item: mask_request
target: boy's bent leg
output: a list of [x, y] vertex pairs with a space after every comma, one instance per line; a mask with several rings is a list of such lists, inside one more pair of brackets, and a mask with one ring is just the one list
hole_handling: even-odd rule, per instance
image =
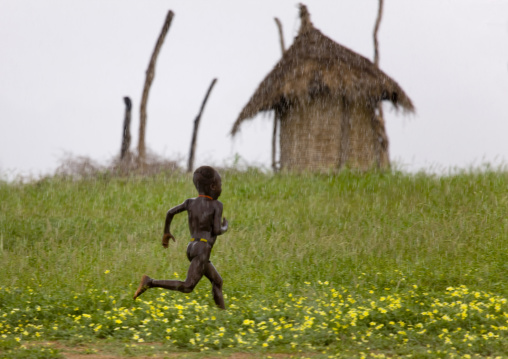
[[212, 291], [214, 300], [217, 306], [222, 309], [225, 309], [225, 305], [222, 290], [223, 281], [220, 275], [211, 262], [208, 262], [205, 266], [205, 276], [209, 279], [212, 284]]
[[151, 284], [152, 280], [149, 276], [145, 275], [143, 275], [143, 276], [133, 298], [134, 300], [152, 286]]
[[189, 292], [193, 290], [188, 291], [184, 289], [185, 285], [185, 282], [176, 280], [153, 280], [152, 285], [154, 287], [162, 288], [177, 291], [188, 293]]
[[200, 261], [198, 257], [197, 257], [192, 260], [188, 271], [186, 281], [170, 280], [152, 280], [150, 286], [153, 287], [157, 287], [188, 293], [192, 292], [194, 288], [202, 277], [203, 275], [204, 268], [202, 261]]

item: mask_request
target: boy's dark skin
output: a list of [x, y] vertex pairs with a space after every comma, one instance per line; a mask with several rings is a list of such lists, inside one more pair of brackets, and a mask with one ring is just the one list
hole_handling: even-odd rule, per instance
[[212, 248], [218, 235], [225, 233], [228, 228], [228, 222], [225, 217], [221, 223], [223, 204], [218, 199], [222, 191], [221, 177], [216, 170], [208, 166], [202, 166], [194, 172], [193, 182], [200, 195], [195, 198], [187, 199], [184, 203], [172, 208], [167, 212], [162, 241], [163, 248], [168, 248], [169, 240], [175, 241], [175, 237], [170, 233], [170, 226], [174, 215], [187, 210], [190, 234], [192, 239], [187, 248], [187, 257], [191, 263], [188, 270], [186, 281], [170, 280], [156, 280], [144, 275], [134, 296], [134, 300], [149, 288], [156, 287], [179, 291], [185, 293], [191, 293], [204, 274], [212, 284], [212, 290], [214, 301], [219, 308], [225, 309], [222, 291], [222, 278], [209, 260]]

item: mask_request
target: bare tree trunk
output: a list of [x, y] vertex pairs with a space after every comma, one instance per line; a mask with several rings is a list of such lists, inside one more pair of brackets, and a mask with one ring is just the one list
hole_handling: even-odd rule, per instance
[[121, 162], [125, 158], [129, 150], [131, 142], [130, 126], [131, 120], [131, 113], [132, 103], [129, 97], [123, 97], [126, 108], [125, 109], [125, 114], [123, 128], [123, 132], [121, 149], [120, 158]]
[[[372, 120], [373, 124], [373, 128], [375, 132], [377, 140], [378, 140], [376, 144], [378, 157], [377, 160], [377, 164], [379, 168], [389, 168], [390, 166], [388, 148], [389, 146], [388, 137], [386, 133], [385, 123], [383, 115], [382, 102], [381, 99], [378, 103], [376, 111]], [[379, 69], [379, 44], [377, 36], [382, 18], [383, 6], [383, 0], [379, 0], [379, 5], [378, 12], [373, 34], [374, 42], [374, 63]]]
[[[280, 114], [278, 111], [274, 111], [273, 133], [272, 136], [272, 170], [276, 173], [278, 169], [277, 166], [276, 155], [277, 145], [276, 147], [277, 141], [277, 128], [280, 121]], [[278, 29], [281, 49], [282, 55], [284, 55], [285, 51], [285, 45], [284, 41], [282, 25], [279, 19], [276, 16], [274, 19], [276, 23]]]
[[203, 101], [199, 112], [195, 120], [194, 119], [194, 124], [193, 135], [192, 135], [190, 151], [188, 163], [188, 168], [187, 170], [189, 173], [193, 171], [195, 152], [197, 139], [197, 135], [200, 121], [204, 108], [211, 92], [213, 87], [217, 81], [215, 77], [210, 85]]
[[145, 138], [147, 114], [146, 109], [150, 87], [155, 76], [155, 66], [157, 58], [171, 23], [174, 13], [170, 10], [168, 12], [162, 29], [151, 57], [149, 65], [146, 71], [146, 77], [142, 95], [142, 98], [140, 106], [140, 121], [138, 147], [138, 166], [143, 167], [145, 162], [146, 154]]

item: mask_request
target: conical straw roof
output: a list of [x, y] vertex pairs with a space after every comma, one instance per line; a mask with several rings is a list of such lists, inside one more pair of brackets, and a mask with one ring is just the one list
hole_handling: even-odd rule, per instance
[[397, 83], [373, 64], [370, 60], [335, 42], [316, 29], [311, 22], [309, 13], [305, 5], [300, 4], [301, 26], [292, 46], [286, 51], [281, 59], [261, 83], [234, 123], [231, 133], [235, 135], [243, 121], [253, 117], [259, 112], [272, 110], [281, 104], [305, 99], [316, 94], [322, 93], [344, 98], [349, 102], [366, 106], [375, 106], [379, 100], [390, 100], [396, 108], [401, 107], [406, 111], [413, 112], [414, 107], [410, 99]]

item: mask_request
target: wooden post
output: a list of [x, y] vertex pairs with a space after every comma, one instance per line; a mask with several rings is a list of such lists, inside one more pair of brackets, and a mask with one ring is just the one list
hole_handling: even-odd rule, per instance
[[[277, 127], [280, 121], [280, 115], [277, 109], [274, 113], [274, 117], [272, 137], [272, 170], [276, 173], [278, 169], [277, 167], [276, 154], [276, 147], [277, 140], [276, 142], [277, 134]], [[282, 55], [284, 55], [285, 51], [285, 46], [283, 34], [282, 25], [279, 19], [276, 16], [274, 19], [276, 23], [278, 29], [281, 49]]]
[[189, 173], [193, 171], [195, 152], [197, 139], [197, 135], [200, 121], [204, 108], [211, 92], [213, 87], [217, 81], [215, 77], [211, 83], [206, 94], [201, 106], [200, 110], [197, 116], [194, 121], [194, 127], [192, 136], [187, 170]]
[[280, 43], [282, 54], [284, 54], [285, 50], [285, 46], [283, 34], [282, 25], [280, 21], [276, 16], [274, 19], [278, 28], [279, 33]]
[[146, 109], [150, 87], [155, 76], [155, 67], [157, 58], [171, 23], [174, 13], [170, 10], [168, 12], [162, 29], [151, 57], [148, 68], [146, 71], [146, 77], [142, 95], [142, 98], [140, 106], [140, 121], [138, 147], [138, 166], [143, 167], [145, 162], [146, 154], [145, 136], [147, 116]]
[[131, 113], [132, 103], [129, 97], [123, 97], [126, 108], [125, 109], [125, 114], [123, 128], [122, 143], [121, 147], [120, 160], [124, 160], [129, 150], [131, 141], [130, 127], [131, 119]]
[[379, 66], [379, 45], [377, 35], [380, 25], [382, 17], [383, 4], [383, 0], [379, 0], [379, 5], [377, 17], [375, 25], [373, 34], [374, 42], [374, 63], [378, 68]]
[[279, 115], [277, 109], [274, 113], [274, 120], [273, 124], [272, 141], [272, 170], [276, 173], [278, 169], [277, 167], [276, 154], [276, 150], [277, 128], [279, 120]]
[[[373, 129], [375, 133], [377, 141], [376, 145], [378, 157], [377, 162], [378, 168], [389, 168], [390, 164], [388, 150], [389, 144], [386, 132], [381, 99], [378, 103], [376, 111], [372, 120], [373, 124]], [[377, 36], [382, 18], [383, 4], [383, 0], [379, 0], [379, 5], [378, 12], [373, 34], [374, 42], [374, 63], [379, 69], [379, 44]]]

